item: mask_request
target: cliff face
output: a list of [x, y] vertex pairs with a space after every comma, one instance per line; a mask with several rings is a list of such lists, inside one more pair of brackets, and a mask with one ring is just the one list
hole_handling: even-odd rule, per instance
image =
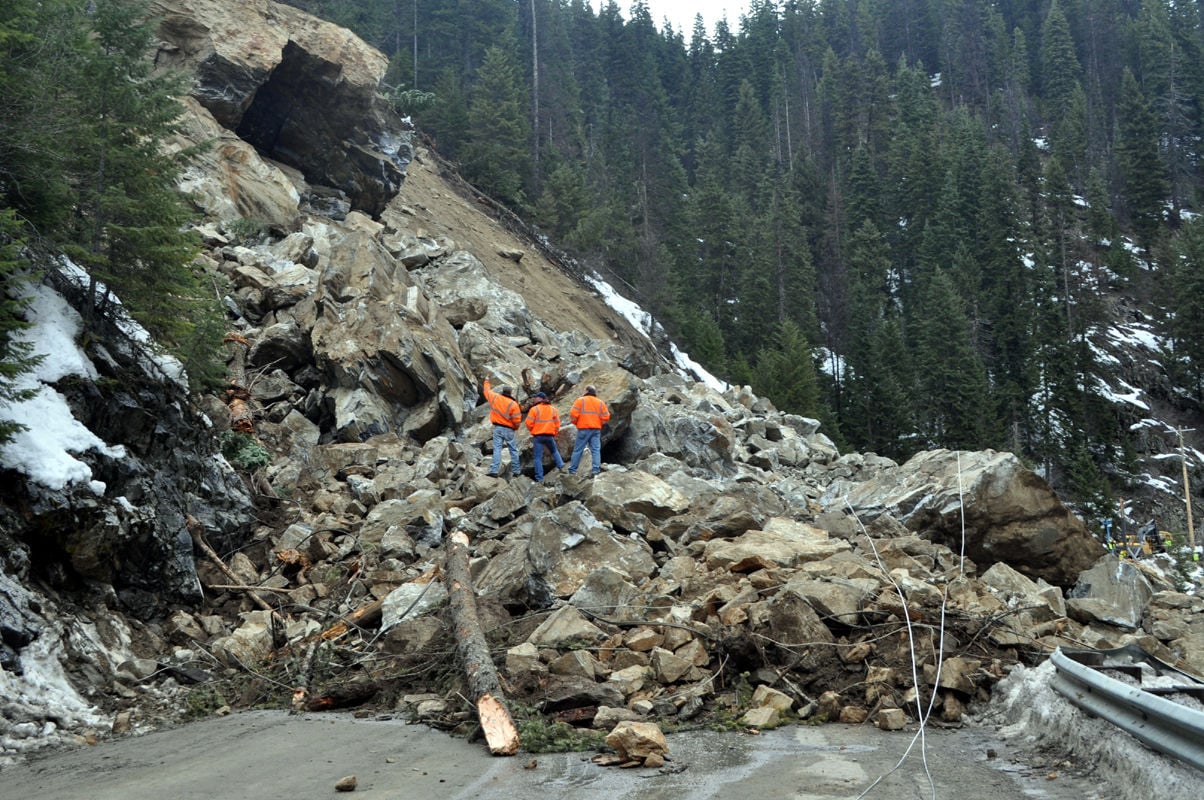
[[[442, 543], [452, 530], [471, 536], [478, 592], [514, 693], [549, 710], [610, 708], [686, 719], [718, 701], [741, 672], [791, 690], [798, 714], [813, 695], [830, 718], [857, 718], [933, 691], [950, 720], [1000, 676], [1004, 665], [1069, 641], [1120, 642], [1135, 635], [1166, 657], [1198, 658], [1202, 631], [1164, 622], [1182, 604], [1164, 599], [1170, 582], [1150, 571], [1144, 596], [1163, 624], [1119, 626], [1084, 602], [1070, 619], [1061, 593], [1104, 552], [1043, 482], [1006, 453], [927, 453], [902, 466], [872, 455], [840, 454], [814, 421], [781, 413], [746, 389], [728, 388], [657, 351], [653, 327], [587, 282], [425, 152], [375, 94], [385, 59], [346, 32], [274, 3], [235, 0], [157, 2], [162, 21], [158, 62], [196, 76], [180, 147], [211, 141], [182, 186], [201, 209], [206, 267], [228, 284], [230, 389], [192, 404], [171, 382], [140, 373], [137, 350], [94, 341], [86, 349], [103, 378], [60, 385], [79, 419], [125, 455], [91, 450], [85, 457], [94, 481], [50, 489], [11, 469], [3, 473], [0, 689], [21, 701], [4, 709], [0, 737], [9, 755], [37, 742], [181, 714], [203, 696], [229, 703], [279, 701], [239, 681], [270, 654], [280, 682], [319, 694], [327, 682], [369, 678], [391, 700], [447, 678], [429, 674], [398, 680], [408, 664], [445, 662], [449, 633], [440, 616]], [[604, 471], [594, 478], [551, 469], [544, 484], [533, 482], [530, 439], [520, 431], [523, 477], [490, 479], [491, 429], [479, 389], [484, 378], [513, 387], [520, 401], [545, 391], [565, 422], [557, 443], [567, 459], [574, 440], [568, 409], [587, 384], [595, 385], [614, 415], [603, 432]], [[903, 620], [937, 620], [948, 605], [957, 607], [955, 663], [939, 682], [910, 687], [910, 657], [935, 666], [935, 646], [917, 651]], [[215, 450], [230, 430], [244, 430], [268, 457], [268, 465], [237, 473]], [[336, 649], [312, 637], [344, 615], [372, 610]], [[57, 696], [35, 688], [49, 652], [68, 654]], [[66, 692], [81, 710], [46, 728]], [[264, 238], [239, 238], [249, 226], [268, 232]]]
[[[169, 0], [151, 4], [151, 12], [159, 18], [162, 42], [154, 61], [165, 69], [186, 70], [195, 76], [191, 96], [206, 113], [193, 109], [202, 126], [214, 121], [223, 135], [231, 134], [266, 158], [299, 171], [309, 184], [336, 190], [348, 207], [377, 216], [400, 186], [412, 154], [400, 120], [376, 94], [388, 60], [347, 31], [288, 7], [264, 0], [233, 4], [224, 0]], [[228, 172], [224, 196], [244, 218], [261, 211], [288, 214], [288, 204], [275, 208], [247, 204], [237, 189], [243, 184], [257, 182], [255, 177], [238, 175], [241, 166], [256, 160], [233, 152], [218, 160]], [[296, 222], [295, 216], [262, 222]]]

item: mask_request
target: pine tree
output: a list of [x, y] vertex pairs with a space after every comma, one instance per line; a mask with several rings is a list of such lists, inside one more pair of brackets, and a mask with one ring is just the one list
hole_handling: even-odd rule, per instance
[[550, 171], [534, 210], [535, 219], [555, 240], [571, 247], [578, 245], [574, 240], [574, 233], [590, 204], [589, 194], [583, 175], [574, 167], [573, 163], [563, 159], [549, 159], [556, 164]]
[[992, 403], [984, 368], [971, 336], [970, 323], [952, 280], [943, 269], [938, 269], [924, 281], [917, 308], [910, 314], [910, 327], [914, 332], [913, 359], [921, 390], [917, 403], [922, 433], [929, 444], [964, 449], [980, 449], [995, 445], [998, 427], [991, 410]]
[[847, 366], [846, 375], [836, 377], [842, 382], [839, 414], [842, 431], [855, 446], [880, 448], [883, 444], [878, 438], [881, 427], [879, 422], [880, 400], [877, 391], [883, 365], [877, 359], [881, 331], [887, 318], [893, 315], [894, 300], [891, 295], [890, 276], [891, 265], [888, 245], [873, 221], [865, 220], [850, 238], [847, 280], [849, 284], [848, 320], [842, 325], [848, 332], [843, 354]]
[[806, 337], [794, 322], [787, 320], [778, 325], [768, 346], [764, 346], [758, 351], [753, 382], [754, 390], [772, 400], [779, 409], [785, 412], [815, 417], [820, 415], [819, 393], [814, 360]]
[[88, 111], [82, 108], [69, 88], [78, 84], [79, 53], [87, 47], [87, 27], [65, 0], [14, 0], [0, 4], [0, 124], [0, 206], [18, 209], [23, 220], [45, 232], [57, 230], [70, 218], [73, 199], [71, 175], [67, 167], [77, 130], [84, 122]]
[[978, 340], [991, 383], [1005, 437], [1011, 450], [1024, 452], [1031, 437], [1029, 402], [1037, 383], [1033, 370], [1032, 340], [1034, 329], [1029, 272], [1016, 245], [1024, 236], [1016, 189], [1015, 168], [1010, 155], [1004, 147], [997, 145], [991, 149], [982, 174], [982, 199], [975, 218], [975, 257], [982, 277], [980, 307], [985, 324], [980, 326]]
[[5, 413], [6, 405], [28, 399], [33, 390], [21, 387], [18, 377], [34, 368], [43, 356], [33, 354], [30, 344], [18, 338], [21, 331], [30, 327], [23, 315], [28, 302], [20, 289], [29, 278], [28, 265], [20, 263], [17, 257], [23, 242], [17, 238], [20, 228], [13, 209], [0, 209], [0, 446], [24, 427], [8, 419]]
[[1052, 0], [1041, 29], [1041, 74], [1046, 113], [1055, 128], [1065, 111], [1069, 107], [1075, 86], [1079, 83], [1082, 72], [1067, 19], [1058, 0]]
[[468, 93], [460, 76], [454, 69], [448, 68], [438, 75], [434, 82], [433, 92], [436, 99], [432, 106], [415, 117], [416, 123], [431, 139], [441, 155], [450, 160], [462, 160], [462, 152], [472, 129], [470, 118]]
[[492, 45], [486, 52], [474, 86], [471, 90], [468, 117], [470, 128], [463, 150], [463, 162], [466, 176], [485, 191], [502, 201], [520, 207], [525, 203], [525, 187], [531, 176], [530, 133], [527, 98], [513, 54], [515, 46]]
[[1186, 224], [1173, 244], [1172, 251], [1175, 258], [1172, 273], [1174, 313], [1172, 324], [1177, 367], [1192, 386], [1197, 402], [1204, 400], [1204, 222], [1198, 219]]
[[1124, 194], [1129, 217], [1140, 244], [1148, 248], [1153, 244], [1161, 225], [1163, 204], [1167, 201], [1168, 191], [1165, 168], [1159, 156], [1158, 144], [1161, 133], [1151, 112], [1147, 101], [1131, 71], [1126, 67], [1122, 79], [1121, 98], [1118, 110], [1119, 136], [1116, 147]]
[[[191, 264], [199, 250], [199, 239], [184, 227], [193, 215], [175, 184], [187, 154], [167, 155], [160, 143], [173, 132], [183, 107], [176, 98], [184, 90], [180, 76], [154, 73], [147, 54], [152, 38], [144, 3], [121, 0], [96, 0], [89, 21], [94, 35], [79, 64], [78, 102], [89, 112], [85, 123], [78, 129], [69, 166], [78, 198], [71, 233], [70, 255], [89, 272], [91, 300], [84, 314], [116, 314], [115, 299], [158, 340], [179, 350], [216, 357], [221, 340], [208, 321], [217, 314], [215, 301], [207, 300]], [[197, 374], [213, 374], [215, 366], [202, 358], [191, 365]]]

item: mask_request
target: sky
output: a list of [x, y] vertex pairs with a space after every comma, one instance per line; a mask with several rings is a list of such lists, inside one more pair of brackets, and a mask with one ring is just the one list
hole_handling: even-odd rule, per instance
[[[688, 41], [693, 28], [695, 15], [702, 14], [708, 34], [713, 33], [715, 22], [726, 17], [733, 30], [737, 27], [740, 15], [746, 11], [750, 0], [647, 0], [652, 19], [659, 29], [666, 17], [671, 21], [675, 30], [683, 34]], [[617, 0], [624, 18], [628, 17], [631, 0]], [[593, 4], [595, 8], [600, 8], [607, 0], [594, 0]]]

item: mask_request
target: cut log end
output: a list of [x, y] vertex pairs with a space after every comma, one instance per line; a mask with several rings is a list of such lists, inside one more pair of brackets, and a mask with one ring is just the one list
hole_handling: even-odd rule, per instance
[[489, 693], [480, 697], [477, 702], [477, 709], [480, 722], [491, 753], [496, 756], [511, 756], [517, 753], [520, 744], [517, 730], [509, 713], [499, 700]]

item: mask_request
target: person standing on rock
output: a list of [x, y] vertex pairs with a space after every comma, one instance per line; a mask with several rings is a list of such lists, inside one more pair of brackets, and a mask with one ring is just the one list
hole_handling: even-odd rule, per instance
[[544, 474], [543, 455], [543, 447], [549, 448], [554, 458], [556, 468], [563, 468], [564, 464], [556, 439], [560, 429], [560, 417], [557, 409], [549, 403], [547, 396], [544, 392], [536, 392], [532, 397], [535, 402], [528, 411], [525, 423], [532, 436], [533, 446], [535, 481], [542, 482]]
[[491, 468], [488, 474], [494, 478], [500, 475], [502, 449], [504, 445], [509, 451], [512, 476], [520, 475], [520, 464], [515, 432], [522, 420], [521, 409], [508, 386], [500, 386], [498, 391], [492, 391], [490, 381], [486, 377], [483, 387], [483, 394], [490, 407], [490, 419], [493, 429], [493, 448]]
[[596, 388], [592, 385], [587, 385], [583, 396], [575, 401], [570, 412], [570, 420], [578, 429], [569, 468], [569, 474], [576, 474], [584, 449], [589, 446], [592, 462], [592, 474], [597, 475], [601, 469], [601, 428], [611, 418], [607, 404], [596, 396]]

